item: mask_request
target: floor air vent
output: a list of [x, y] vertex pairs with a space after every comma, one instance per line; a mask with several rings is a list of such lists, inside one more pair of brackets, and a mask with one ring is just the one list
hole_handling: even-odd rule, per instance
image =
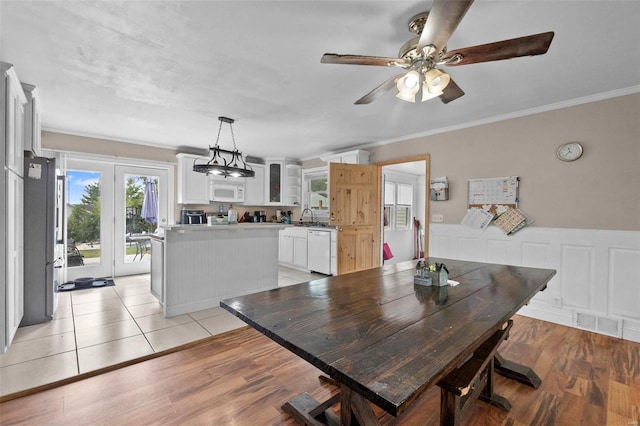
[[615, 319], [611, 318], [578, 311], [573, 311], [573, 324], [575, 327], [603, 334], [620, 338], [622, 337], [622, 319]]

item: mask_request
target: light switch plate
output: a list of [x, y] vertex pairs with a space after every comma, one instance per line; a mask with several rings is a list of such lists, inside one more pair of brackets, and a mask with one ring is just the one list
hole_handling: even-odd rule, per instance
[[441, 214], [433, 214], [432, 217], [432, 222], [437, 223], [442, 223], [444, 220], [444, 216]]

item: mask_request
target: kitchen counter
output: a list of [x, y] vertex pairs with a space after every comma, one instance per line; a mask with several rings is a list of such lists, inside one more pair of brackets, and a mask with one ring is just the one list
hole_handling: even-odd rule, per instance
[[[164, 240], [160, 243], [162, 247], [162, 267], [157, 267], [155, 271], [162, 271], [162, 288], [155, 293], [161, 295], [165, 318], [218, 306], [221, 299], [271, 289], [278, 287], [278, 273], [279, 231], [292, 225], [277, 223], [242, 223], [240, 224], [192, 225], [171, 225], [163, 226]], [[154, 281], [153, 266], [154, 253], [152, 251], [152, 281]]]
[[294, 226], [288, 224], [268, 222], [261, 223], [244, 223], [232, 224], [224, 223], [209, 225], [205, 224], [199, 225], [184, 225], [180, 224], [160, 226], [166, 231], [218, 231], [224, 230], [229, 231], [255, 230], [260, 229], [274, 229], [278, 230], [287, 227]]

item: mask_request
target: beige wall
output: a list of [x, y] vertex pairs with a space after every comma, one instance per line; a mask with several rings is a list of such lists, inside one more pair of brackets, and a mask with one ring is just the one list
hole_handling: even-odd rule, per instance
[[[566, 228], [623, 230], [640, 230], [640, 93], [616, 98], [571, 107], [382, 146], [370, 148], [372, 162], [394, 159], [427, 152], [431, 154], [431, 177], [448, 176], [450, 184], [450, 197], [449, 201], [431, 202], [431, 214], [444, 214], [444, 223], [460, 223], [466, 211], [467, 179], [520, 175], [520, 208], [535, 221], [532, 226]], [[566, 163], [555, 158], [558, 145], [570, 141], [580, 141], [584, 147], [583, 157], [574, 162]], [[446, 108], [456, 108], [453, 103]]]
[[[448, 176], [450, 184], [450, 201], [431, 202], [431, 214], [444, 214], [444, 223], [460, 223], [466, 211], [467, 179], [499, 177], [515, 175], [520, 176], [520, 208], [535, 221], [532, 226], [566, 228], [627, 230], [640, 230], [640, 93], [561, 109], [387, 145], [370, 148], [372, 162], [376, 162], [426, 153], [431, 153], [431, 177]], [[171, 162], [176, 162], [174, 150], [47, 132], [42, 133], [43, 148]], [[569, 141], [580, 141], [586, 150], [581, 159], [571, 163], [560, 162], [554, 155], [559, 144]], [[310, 160], [303, 163], [304, 169], [324, 164], [319, 160]]]
[[101, 139], [43, 131], [42, 134], [42, 147], [46, 149], [77, 152], [95, 154], [118, 157], [136, 158], [173, 163], [176, 163], [176, 158], [177, 150], [160, 148]]

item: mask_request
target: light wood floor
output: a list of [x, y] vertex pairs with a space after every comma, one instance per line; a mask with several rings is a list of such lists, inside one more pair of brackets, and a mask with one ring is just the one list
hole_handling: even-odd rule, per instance
[[[224, 425], [292, 425], [292, 420], [279, 408], [285, 401], [306, 391], [320, 401], [329, 397], [335, 390], [317, 380], [318, 370], [252, 329], [246, 327], [210, 339], [202, 345], [81, 381], [0, 404], [0, 424], [130, 425], [165, 424]], [[509, 399], [513, 407], [509, 414], [478, 401], [465, 418], [466, 425], [640, 425], [640, 344], [599, 335], [516, 315], [511, 336], [502, 346], [501, 352], [505, 357], [532, 367], [544, 381], [538, 390], [498, 377], [495, 391]], [[439, 393], [437, 387], [427, 392], [400, 418], [396, 419], [375, 409], [383, 425], [437, 425], [439, 417]]]

